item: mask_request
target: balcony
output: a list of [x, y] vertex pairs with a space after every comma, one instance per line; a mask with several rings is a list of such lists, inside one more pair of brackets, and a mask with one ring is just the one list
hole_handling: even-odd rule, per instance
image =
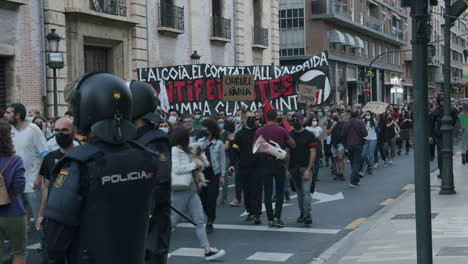
[[173, 37], [175, 37], [180, 34], [184, 33], [184, 8], [172, 5], [164, 4], [158, 4], [159, 16], [158, 27], [158, 31], [163, 34]]
[[332, 8], [330, 13], [332, 13], [336, 15], [344, 18], [351, 19], [350, 12], [347, 4], [343, 2], [334, 0], [336, 1], [333, 1], [333, 5], [329, 6]]
[[374, 30], [381, 32], [382, 30], [382, 25], [379, 19], [375, 18], [371, 16], [368, 16], [367, 19], [366, 26]]
[[221, 17], [212, 17], [211, 26], [212, 26], [211, 39], [212, 41], [217, 42], [221, 44], [223, 44], [227, 43], [231, 41], [231, 21], [232, 20]]
[[392, 27], [391, 35], [394, 37], [399, 38], [397, 39], [403, 41], [404, 39], [404, 33], [402, 31], [395, 27]]
[[312, 2], [312, 10], [311, 19], [316, 20], [324, 20], [339, 27], [344, 27], [352, 30], [361, 32], [369, 36], [378, 38], [393, 45], [402, 46], [408, 45], [408, 43], [404, 36], [403, 32], [400, 31], [396, 32], [384, 32], [382, 22], [377, 18], [370, 16], [365, 16], [366, 24], [363, 25], [358, 22], [352, 20], [350, 14], [350, 9], [346, 3], [338, 0], [317, 0]]
[[90, 0], [90, 9], [97, 12], [107, 14], [126, 17], [127, 15], [127, 5], [126, 0]]
[[260, 27], [254, 27], [253, 30], [253, 48], [266, 49], [268, 46], [268, 29]]

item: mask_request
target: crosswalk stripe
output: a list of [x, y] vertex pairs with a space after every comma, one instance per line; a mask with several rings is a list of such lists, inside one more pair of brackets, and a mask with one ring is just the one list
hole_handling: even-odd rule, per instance
[[287, 253], [269, 252], [257, 252], [251, 256], [247, 258], [247, 260], [251, 260], [268, 261], [280, 262], [284, 262], [294, 255], [292, 254]]
[[[216, 229], [237, 230], [256, 231], [279, 232], [305, 233], [324, 234], [328, 234], [335, 235], [342, 230], [336, 229], [329, 229], [307, 228], [286, 227], [282, 228], [271, 228], [266, 226], [258, 225], [236, 225], [218, 224], [214, 224], [214, 228]], [[185, 223], [179, 223], [176, 227], [194, 228], [193, 224]]]
[[173, 256], [179, 256], [198, 257], [204, 257], [204, 252], [202, 248], [180, 248], [176, 250], [175, 250], [170, 253], [172, 257]]

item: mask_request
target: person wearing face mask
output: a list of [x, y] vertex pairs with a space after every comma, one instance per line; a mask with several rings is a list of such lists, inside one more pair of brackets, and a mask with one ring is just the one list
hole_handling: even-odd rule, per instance
[[168, 134], [161, 129], [156, 128], [155, 124], [160, 124], [165, 122], [157, 111], [158, 101], [153, 88], [146, 83], [135, 81], [130, 81], [129, 86], [133, 99], [132, 103], [133, 123], [137, 129], [135, 141], [159, 155], [160, 163], [153, 193], [151, 219], [147, 238], [145, 259], [147, 264], [163, 264], [167, 262], [171, 232], [170, 206], [171, 202], [171, 161], [171, 151]]
[[181, 116], [180, 112], [174, 109], [169, 109], [169, 113], [168, 122], [175, 128], [181, 125]]
[[343, 142], [342, 135], [343, 126], [344, 122], [340, 121], [337, 111], [332, 114], [332, 121], [329, 125], [329, 128], [327, 129], [327, 133], [331, 138], [330, 145], [331, 143], [331, 152], [333, 159], [334, 171], [332, 168], [332, 172], [334, 172], [335, 176], [334, 180], [339, 181], [345, 181], [344, 172], [344, 156], [345, 150]]
[[159, 124], [158, 128], [165, 133], [170, 136], [172, 132], [172, 130], [173, 130], [171, 125], [168, 121], [164, 121], [164, 122]]
[[246, 110], [244, 109], [241, 109], [237, 110], [234, 118], [235, 128], [235, 133], [236, 133], [242, 129], [244, 121], [245, 113], [246, 115]]
[[348, 106], [346, 107], [346, 111], [342, 113], [341, 117], [340, 118], [343, 122], [348, 121], [351, 117], [351, 108], [352, 107]]
[[286, 174], [287, 178], [292, 179], [297, 192], [298, 205], [300, 212], [300, 214], [297, 220], [298, 223], [303, 223], [307, 226], [312, 224], [311, 205], [311, 192], [313, 192], [315, 188], [315, 180], [312, 171], [313, 167], [319, 165], [314, 165], [316, 158], [316, 149], [319, 143], [313, 132], [303, 128], [302, 122], [303, 118], [302, 114], [295, 112], [292, 117], [294, 130], [290, 132], [290, 136], [296, 143], [296, 147], [289, 150], [290, 155], [286, 166], [287, 170]]
[[364, 120], [368, 134], [365, 138], [364, 136], [365, 142], [363, 150], [363, 160], [367, 165], [367, 174], [371, 174], [374, 172], [372, 172], [375, 167], [375, 163], [374, 159], [377, 142], [377, 129], [376, 122], [373, 115], [370, 111], [366, 111], [364, 115]]
[[232, 147], [234, 154], [228, 171], [233, 172], [236, 170], [236, 177], [238, 176], [244, 197], [244, 202], [245, 208], [248, 214], [246, 221], [252, 221], [256, 224], [261, 224], [261, 218], [260, 220], [262, 205], [261, 207], [262, 197], [262, 179], [255, 169], [257, 166], [257, 156], [252, 153], [255, 134], [257, 128], [255, 124], [255, 115], [250, 111], [246, 113], [246, 123], [242, 130], [239, 131], [235, 136]]
[[207, 216], [207, 222], [206, 229], [207, 233], [212, 233], [214, 230], [213, 224], [216, 218], [216, 206], [219, 193], [219, 188], [223, 186], [225, 181], [225, 176], [227, 171], [226, 164], [225, 145], [220, 139], [220, 131], [218, 123], [212, 119], [207, 119], [202, 122], [202, 129], [200, 133], [200, 138], [197, 142], [201, 144], [202, 149], [210, 163], [210, 166], [205, 168], [203, 172], [207, 180], [209, 181], [207, 186], [201, 189], [200, 196], [204, 210]]
[[193, 119], [192, 124], [194, 129], [201, 129], [202, 118], [202, 114], [200, 110], [199, 109], [195, 109], [193, 113]]
[[306, 127], [305, 129], [313, 133], [316, 139], [319, 143], [316, 148], [316, 156], [314, 165], [313, 170], [313, 177], [314, 181], [318, 181], [318, 176], [320, 164], [320, 161], [321, 157], [325, 155], [324, 150], [323, 129], [319, 125], [319, 121], [318, 117], [314, 117], [312, 120], [311, 126]]
[[[49, 183], [50, 179], [53, 174], [53, 170], [57, 162], [64, 157], [66, 153], [70, 152], [75, 146], [73, 138], [74, 140], [75, 129], [71, 120], [67, 118], [61, 118], [56, 121], [54, 131], [53, 129], [54, 137], [59, 147], [59, 148], [53, 151], [48, 153], [44, 158], [43, 162], [41, 166], [39, 174], [44, 178], [44, 187], [42, 190], [40, 205], [36, 221], [35, 226], [38, 231], [42, 229], [42, 223], [48, 197], [49, 191]], [[41, 254], [42, 260], [47, 264], [47, 248], [45, 241], [41, 241], [41, 248], [42, 246]]]
[[[226, 166], [229, 166], [230, 162], [230, 157], [229, 153], [230, 147], [230, 142], [229, 137], [231, 133], [225, 129], [226, 119], [225, 121], [224, 117], [219, 116], [217, 119], [218, 124], [220, 129], [220, 140], [225, 143], [224, 144], [226, 159]], [[227, 204], [228, 186], [228, 180], [225, 180], [225, 182], [222, 187], [222, 192], [221, 205], [223, 205]], [[228, 179], [229, 177], [231, 175], [228, 175]]]

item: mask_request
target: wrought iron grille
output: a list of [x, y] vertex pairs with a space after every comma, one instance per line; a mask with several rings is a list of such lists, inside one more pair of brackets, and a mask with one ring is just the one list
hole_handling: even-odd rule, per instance
[[227, 39], [231, 39], [231, 20], [229, 19], [224, 18], [220, 17], [212, 17], [212, 36]]
[[120, 16], [127, 16], [127, 4], [126, 0], [90, 0], [90, 9], [95, 11], [98, 12], [103, 13]]
[[253, 44], [268, 46], [268, 29], [260, 27], [254, 27], [253, 34], [254, 34], [253, 39]]
[[164, 4], [158, 4], [159, 12], [159, 26], [162, 27], [174, 28], [175, 29], [184, 30], [184, 9], [185, 8], [172, 5]]

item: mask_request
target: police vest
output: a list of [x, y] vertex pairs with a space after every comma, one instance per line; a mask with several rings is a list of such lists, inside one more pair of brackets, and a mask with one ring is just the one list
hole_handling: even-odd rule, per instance
[[140, 137], [135, 140], [137, 143], [146, 147], [155, 152], [158, 156], [158, 172], [156, 176], [156, 184], [170, 184], [171, 180], [171, 150], [169, 140], [169, 138], [165, 132], [155, 128], [150, 130], [145, 133]]
[[79, 233], [73, 249], [73, 258], [72, 263], [86, 263], [113, 264], [144, 264], [145, 239], [148, 228], [148, 223], [152, 194], [155, 183], [154, 176], [157, 171], [157, 167], [154, 162], [155, 156], [147, 151], [127, 145], [114, 146], [105, 144], [96, 146], [90, 144], [77, 147], [64, 158], [80, 163], [80, 177], [86, 177], [81, 187], [83, 200], [81, 207]]

